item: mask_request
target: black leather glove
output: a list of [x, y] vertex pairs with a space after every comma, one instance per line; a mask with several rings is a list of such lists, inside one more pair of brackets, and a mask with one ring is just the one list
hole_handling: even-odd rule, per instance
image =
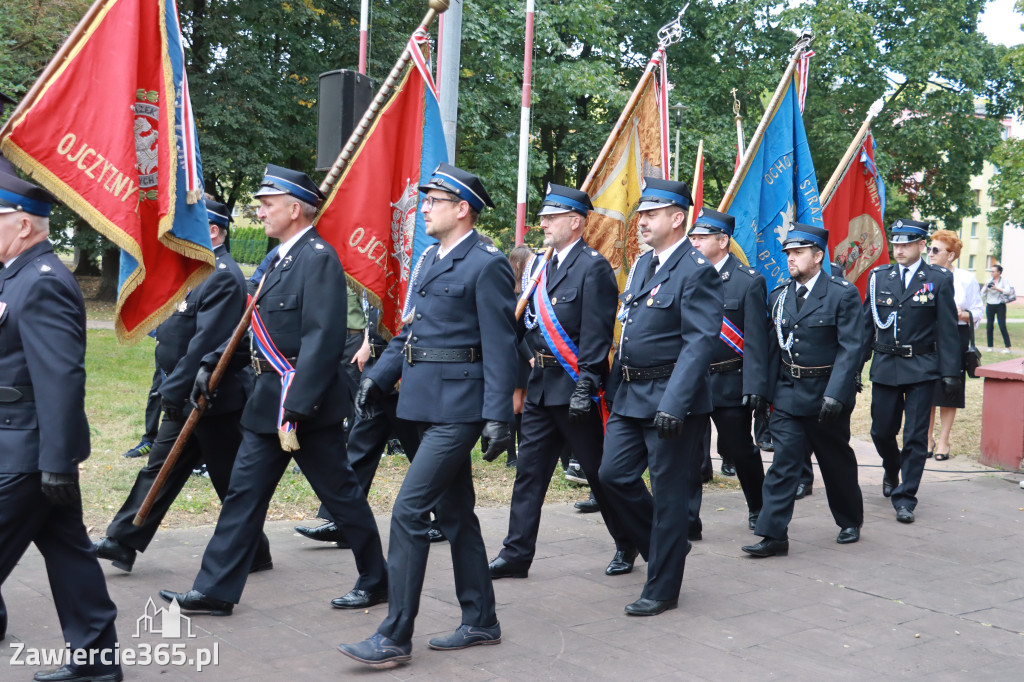
[[383, 391], [369, 377], [365, 377], [361, 380], [355, 401], [355, 409], [358, 416], [362, 419], [368, 419], [374, 417], [380, 412], [379, 403], [384, 396]]
[[483, 455], [483, 459], [488, 462], [494, 461], [512, 445], [512, 434], [509, 424], [498, 421], [491, 420], [486, 422], [481, 434], [481, 442], [485, 450]]
[[665, 439], [678, 437], [682, 432], [684, 419], [662, 411], [658, 411], [655, 418], [654, 422], [659, 438]]
[[190, 397], [191, 404], [197, 409], [199, 408], [199, 397], [205, 398], [207, 408], [212, 406], [212, 400], [216, 395], [216, 391], [210, 392], [209, 383], [215, 366], [203, 362], [198, 370]]
[[79, 503], [81, 499], [77, 473], [56, 473], [43, 471], [41, 481], [41, 490], [44, 495], [52, 504], [60, 506], [69, 506]]
[[836, 422], [844, 409], [843, 403], [829, 396], [824, 396], [822, 402], [822, 404], [818, 419], [819, 423], [826, 424], [830, 424]]
[[861, 373], [857, 373], [855, 380], [855, 389], [856, 393], [861, 393], [864, 387]]
[[765, 421], [769, 418], [769, 401], [763, 396], [752, 394], [742, 396], [742, 406], [751, 408], [754, 416]]
[[568, 418], [571, 423], [579, 423], [583, 421], [590, 412], [593, 406], [592, 394], [594, 390], [593, 380], [589, 377], [580, 377], [573, 392], [570, 397], [568, 411]]
[[309, 416], [301, 413], [295, 412], [291, 410], [285, 409], [283, 413], [283, 420], [286, 422], [290, 422], [296, 424], [300, 422], [309, 418]]
[[170, 401], [165, 397], [161, 397], [161, 408], [164, 413], [166, 419], [176, 422], [180, 422], [184, 421], [182, 408], [181, 406]]
[[951, 401], [958, 397], [961, 387], [961, 381], [959, 377], [942, 377], [942, 388], [944, 397], [947, 401]]

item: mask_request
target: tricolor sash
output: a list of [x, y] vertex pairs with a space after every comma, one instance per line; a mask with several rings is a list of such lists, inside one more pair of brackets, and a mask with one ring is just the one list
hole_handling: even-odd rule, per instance
[[575, 383], [579, 379], [578, 362], [578, 348], [566, 332], [557, 319], [554, 308], [546, 289], [546, 264], [542, 270], [533, 294], [533, 301], [540, 331], [552, 353]]
[[281, 352], [277, 348], [270, 336], [257, 309], [253, 308], [252, 317], [252, 329], [254, 341], [258, 349], [279, 375], [281, 379], [281, 395], [277, 423], [278, 430], [285, 433], [289, 433], [295, 430], [295, 423], [284, 421], [284, 404], [296, 370]]
[[742, 357], [744, 353], [743, 349], [744, 343], [742, 331], [738, 328], [727, 318], [723, 317], [722, 325], [720, 335], [721, 340], [733, 349]]

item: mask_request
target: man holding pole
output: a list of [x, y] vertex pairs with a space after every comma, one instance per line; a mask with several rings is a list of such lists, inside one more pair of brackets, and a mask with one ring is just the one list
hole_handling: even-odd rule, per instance
[[733, 216], [704, 207], [699, 213], [689, 233], [690, 243], [708, 259], [718, 272], [722, 281], [724, 301], [724, 313], [718, 342], [714, 347], [710, 372], [710, 385], [715, 407], [712, 417], [718, 434], [717, 449], [723, 460], [723, 469], [727, 460], [731, 463], [740, 482], [748, 508], [748, 527], [753, 530], [762, 505], [762, 490], [764, 471], [758, 447], [754, 444], [751, 432], [751, 414], [768, 414], [767, 389], [768, 326], [766, 304], [767, 294], [765, 278], [753, 268], [743, 266], [736, 257], [730, 254], [730, 244], [735, 225]]
[[491, 578], [526, 578], [534, 556], [542, 506], [554, 467], [564, 446], [570, 444], [579, 460], [607, 526], [616, 543], [616, 554], [604, 572], [609, 576], [631, 572], [637, 552], [606, 500], [597, 472], [602, 458], [604, 430], [600, 407], [596, 402], [608, 376], [608, 357], [613, 338], [615, 301], [618, 292], [613, 271], [607, 260], [582, 240], [582, 231], [592, 204], [588, 194], [569, 187], [550, 184], [539, 214], [545, 244], [556, 251], [541, 273], [524, 318], [530, 346], [535, 350], [535, 363], [530, 375], [523, 418], [523, 435], [511, 504], [508, 535], [498, 556], [489, 564]]
[[419, 191], [427, 194], [421, 204], [428, 234], [440, 242], [426, 250], [410, 276], [401, 333], [393, 338], [374, 368], [362, 379], [355, 406], [363, 418], [377, 411], [390, 388], [401, 378], [397, 417], [415, 422], [422, 439], [393, 507], [389, 543], [389, 613], [373, 635], [362, 642], [339, 644], [339, 650], [352, 659], [376, 667], [388, 667], [410, 660], [414, 620], [417, 615], [430, 543], [428, 536], [430, 510], [435, 510], [441, 530], [450, 541], [456, 591], [462, 610], [461, 626], [452, 634], [430, 640], [429, 648], [447, 651], [502, 641], [485, 547], [474, 508], [475, 499], [471, 468], [471, 451], [481, 435], [490, 441], [484, 459], [494, 459], [511, 444], [512, 400], [517, 365], [513, 276], [508, 260], [494, 246], [484, 245], [473, 227], [481, 210], [493, 204], [478, 176], [442, 162]]
[[[359, 575], [351, 605], [369, 606], [386, 599], [387, 577], [380, 539], [373, 515], [345, 455], [343, 425], [348, 395], [341, 368], [346, 317], [346, 281], [335, 250], [321, 238], [311, 223], [324, 195], [305, 174], [270, 164], [256, 197], [260, 200], [259, 216], [268, 235], [282, 242], [256, 295], [252, 319], [252, 363], [257, 375], [255, 387], [242, 415], [243, 435], [222, 510], [192, 590], [184, 594], [162, 589], [160, 596], [166, 601], [178, 600], [182, 610], [223, 616], [230, 615], [241, 594], [257, 552], [258, 538], [273, 493], [291, 458], [295, 458], [316, 493], [343, 530], [351, 545]], [[193, 387], [193, 401], [217, 402], [208, 388], [213, 369], [228, 343], [204, 358]]]
[[[689, 509], [692, 498], [700, 494], [700, 471], [713, 403], [709, 387], [709, 367], [722, 325], [723, 311], [722, 280], [712, 265], [686, 241], [686, 217], [693, 200], [685, 183], [646, 177], [638, 208], [641, 239], [653, 249], [637, 258], [629, 277], [620, 305], [621, 339], [605, 400], [611, 405], [599, 475], [613, 510], [623, 522], [627, 535], [648, 562], [648, 578], [640, 598], [625, 607], [627, 615], [652, 616], [677, 607], [689, 541]], [[650, 469], [652, 495], [642, 479], [644, 469]]]
[[[133, 522], [179, 435], [191, 410], [189, 399], [194, 380], [204, 357], [226, 342], [246, 307], [245, 277], [225, 247], [231, 214], [224, 204], [207, 199], [206, 204], [216, 265], [212, 273], [197, 287], [191, 290], [172, 316], [156, 329], [156, 361], [163, 378], [158, 389], [164, 416], [146, 464], [138, 473], [132, 490], [108, 527], [106, 537], [95, 544], [96, 554], [121, 570], [131, 572], [138, 552], [144, 552], [154, 537], [167, 511], [200, 461], [205, 462], [212, 483], [222, 502], [227, 495], [233, 462], [242, 436], [240, 420], [246, 400], [244, 366], [230, 367], [219, 385], [217, 398], [205, 410], [161, 489], [152, 509], [138, 527]], [[257, 538], [258, 549], [250, 572], [267, 570], [273, 567], [266, 535]]]

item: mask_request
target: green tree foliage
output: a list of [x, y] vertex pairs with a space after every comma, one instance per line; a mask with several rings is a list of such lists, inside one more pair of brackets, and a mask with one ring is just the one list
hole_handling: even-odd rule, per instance
[[1024, 227], [1024, 140], [1016, 139], [1008, 139], [1001, 142], [993, 152], [991, 160], [998, 172], [990, 179], [990, 191], [992, 203], [992, 209], [988, 215], [988, 224], [994, 249], [994, 255], [997, 260], [1001, 258], [1003, 228], [1006, 223], [1016, 227]]

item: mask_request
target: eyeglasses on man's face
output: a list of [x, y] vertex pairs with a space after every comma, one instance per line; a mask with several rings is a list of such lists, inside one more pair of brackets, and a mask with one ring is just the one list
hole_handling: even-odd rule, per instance
[[443, 202], [458, 203], [462, 200], [455, 198], [450, 198], [434, 196], [428, 196], [424, 198], [422, 205], [422, 210], [433, 210], [435, 202]]

